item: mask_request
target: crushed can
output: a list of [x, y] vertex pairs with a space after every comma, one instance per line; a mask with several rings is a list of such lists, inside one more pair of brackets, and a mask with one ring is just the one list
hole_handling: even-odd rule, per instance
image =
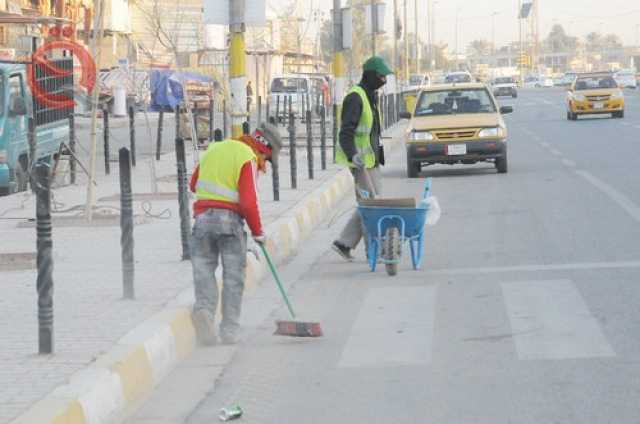
[[242, 409], [238, 406], [237, 405], [235, 406], [221, 409], [219, 415], [219, 419], [222, 421], [229, 421], [237, 419], [241, 417], [243, 413]]

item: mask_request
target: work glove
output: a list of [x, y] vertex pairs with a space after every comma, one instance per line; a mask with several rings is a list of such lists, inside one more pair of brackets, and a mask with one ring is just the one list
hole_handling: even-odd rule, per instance
[[363, 169], [365, 168], [365, 164], [364, 159], [363, 159], [361, 154], [357, 154], [353, 156], [351, 161], [354, 166], [359, 169]]
[[253, 238], [254, 241], [262, 246], [264, 246], [267, 240], [266, 235], [262, 234], [258, 235], [254, 235]]

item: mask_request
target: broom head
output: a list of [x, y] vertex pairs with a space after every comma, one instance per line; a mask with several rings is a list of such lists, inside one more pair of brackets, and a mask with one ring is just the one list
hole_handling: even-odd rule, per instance
[[276, 327], [275, 335], [298, 337], [319, 337], [323, 336], [323, 333], [319, 323], [311, 322], [283, 321], [276, 321]]

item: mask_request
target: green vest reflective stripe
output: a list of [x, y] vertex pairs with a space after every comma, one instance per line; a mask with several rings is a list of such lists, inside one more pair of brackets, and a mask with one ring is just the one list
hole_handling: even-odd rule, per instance
[[[371, 105], [364, 89], [358, 85], [350, 89], [347, 95], [353, 93], [357, 93], [360, 97], [363, 105], [362, 112], [355, 134], [354, 140], [355, 144], [356, 152], [362, 156], [365, 164], [365, 168], [374, 168], [376, 157], [371, 145], [371, 133], [374, 121], [373, 112]], [[336, 163], [352, 167], [354, 166], [347, 158], [339, 143], [336, 144]]]
[[196, 197], [200, 200], [215, 200], [235, 203], [239, 203], [238, 184], [242, 167], [249, 161], [257, 159], [252, 149], [244, 143], [233, 140], [225, 140], [220, 142], [210, 143], [209, 146], [200, 161], [198, 181], [196, 188]]

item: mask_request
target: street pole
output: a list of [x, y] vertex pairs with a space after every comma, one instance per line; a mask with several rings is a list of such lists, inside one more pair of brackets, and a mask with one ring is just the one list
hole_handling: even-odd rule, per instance
[[404, 65], [403, 63], [404, 71], [404, 79], [407, 83], [409, 79], [409, 51], [408, 26], [408, 0], [404, 0], [403, 8], [404, 32]]
[[[339, 122], [341, 114], [342, 102], [346, 88], [346, 83], [344, 65], [343, 43], [342, 36], [343, 26], [342, 21], [341, 0], [333, 0], [333, 13], [334, 39], [334, 57], [333, 62], [334, 84], [334, 91], [333, 96], [337, 111], [334, 126]], [[334, 138], [334, 144], [336, 141]]]
[[230, 4], [231, 18], [230, 29], [230, 56], [229, 71], [232, 103], [231, 108], [231, 114], [232, 138], [239, 138], [242, 134], [242, 125], [247, 116], [246, 109], [246, 84], [245, 31], [245, 25], [244, 21], [245, 11], [245, 0], [229, 0]]
[[377, 22], [377, 15], [375, 5], [375, 0], [371, 0], [370, 2], [371, 16], [371, 29], [372, 33], [371, 34], [372, 56], [376, 56], [376, 44]]
[[415, 32], [414, 36], [415, 40], [415, 59], [416, 63], [415, 70], [416, 74], [420, 74], [420, 53], [419, 49], [418, 24], [418, 0], [414, 0], [414, 22]]
[[393, 66], [395, 82], [394, 103], [394, 116], [396, 116], [399, 111], [398, 110], [397, 102], [398, 96], [399, 75], [398, 70], [399, 70], [398, 45], [398, 36], [397, 27], [398, 19], [397, 0], [393, 0]]

